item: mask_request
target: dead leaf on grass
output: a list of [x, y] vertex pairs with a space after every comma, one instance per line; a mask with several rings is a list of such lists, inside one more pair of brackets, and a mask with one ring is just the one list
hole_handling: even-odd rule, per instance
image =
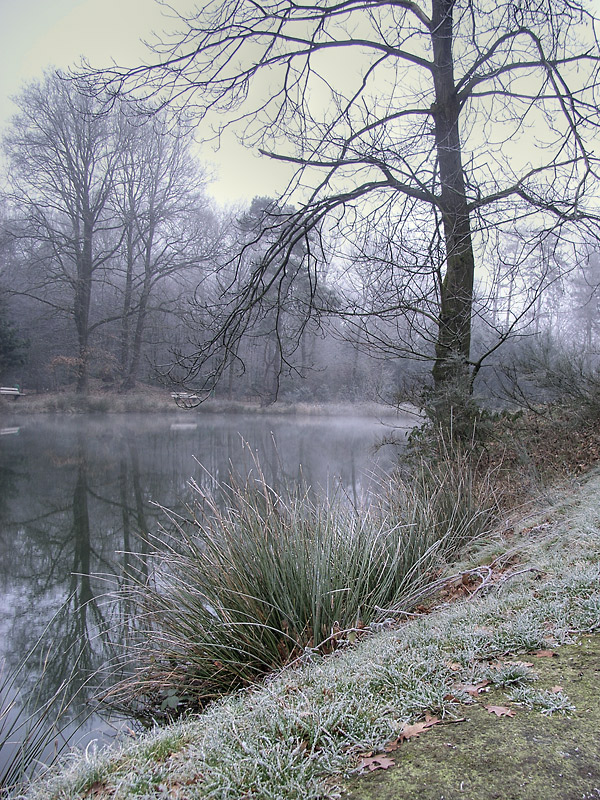
[[443, 699], [447, 701], [458, 703], [461, 703], [465, 700], [462, 698], [460, 698], [455, 695], [451, 693], [447, 693], [449, 694], [444, 695]]
[[539, 658], [546, 657], [556, 657], [557, 655], [558, 654], [554, 651], [550, 650], [539, 650], [534, 653], [535, 656]]
[[456, 687], [459, 689], [474, 697], [477, 696], [483, 692], [489, 691], [490, 680], [484, 680], [474, 684], [460, 684]]
[[564, 691], [564, 689], [563, 687], [559, 685], [555, 685], [549, 690], [553, 693], [560, 693]]
[[442, 722], [439, 718], [426, 715], [425, 721], [416, 723], [409, 725], [405, 724], [401, 730], [400, 734], [397, 739], [391, 741], [384, 748], [386, 752], [394, 752], [404, 741], [408, 741], [413, 738], [418, 738], [421, 733], [426, 732], [435, 725]]
[[427, 731], [435, 725], [441, 722], [439, 718], [426, 715], [425, 721], [416, 723], [412, 725], [404, 725], [398, 738], [399, 743], [410, 740], [412, 738], [417, 738], [422, 733]]
[[498, 717], [514, 717], [516, 712], [509, 708], [504, 706], [492, 705], [487, 705], [483, 707], [490, 713], [494, 714]]
[[363, 757], [359, 763], [360, 770], [367, 769], [370, 771], [374, 771], [378, 769], [387, 769], [390, 767], [395, 765], [395, 761], [387, 756], [382, 754], [374, 755]]
[[108, 788], [104, 781], [95, 781], [88, 789], [83, 797], [87, 800], [100, 800], [100, 798], [107, 798], [113, 796], [113, 791], [108, 792]]

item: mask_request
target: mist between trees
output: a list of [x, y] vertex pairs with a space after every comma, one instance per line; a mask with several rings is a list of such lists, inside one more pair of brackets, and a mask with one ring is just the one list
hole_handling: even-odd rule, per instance
[[[140, 381], [162, 380], [205, 395], [258, 399], [429, 399], [433, 409], [466, 408], [474, 395], [506, 394], [530, 401], [533, 371], [544, 372], [562, 347], [575, 351], [582, 371], [596, 369], [599, 314], [598, 200], [599, 52], [594, 4], [579, 0], [454, 0], [306, 3], [213, 0], [186, 17], [184, 11], [154, 48], [149, 66], [74, 71], [70, 76], [48, 75], [22, 92], [19, 114], [6, 134], [7, 189], [3, 205], [1, 347], [2, 381], [17, 380], [36, 389], [74, 383], [84, 393], [91, 377], [125, 390]], [[257, 197], [246, 209], [222, 210], [206, 198], [206, 175], [193, 156], [192, 135], [208, 139], [230, 125], [267, 160], [285, 161], [297, 171], [280, 198]]]

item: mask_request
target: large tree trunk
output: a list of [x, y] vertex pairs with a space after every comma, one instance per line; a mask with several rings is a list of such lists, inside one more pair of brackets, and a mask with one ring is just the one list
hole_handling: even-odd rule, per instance
[[473, 287], [475, 266], [459, 134], [459, 121], [460, 107], [455, 88], [452, 51], [453, 33], [452, 11], [455, 0], [433, 0], [433, 24], [434, 82], [436, 99], [434, 111], [436, 144], [440, 177], [442, 216], [446, 255], [445, 273], [440, 288], [440, 307], [433, 376], [436, 390], [442, 392], [449, 387], [462, 386], [467, 394], [470, 390], [468, 359], [470, 354]]

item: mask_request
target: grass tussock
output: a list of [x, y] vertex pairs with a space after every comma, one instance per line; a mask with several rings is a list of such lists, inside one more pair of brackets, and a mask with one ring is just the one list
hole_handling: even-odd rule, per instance
[[307, 488], [276, 493], [267, 483], [257, 464], [245, 480], [230, 479], [224, 505], [218, 505], [213, 496], [194, 484], [195, 499], [188, 521], [170, 515], [169, 547], [158, 552], [151, 578], [139, 581], [132, 591], [138, 611], [138, 645], [135, 660], [141, 665], [133, 678], [117, 686], [112, 699], [150, 711], [154, 718], [205, 705], [207, 701], [248, 684], [265, 673], [318, 653], [327, 653], [353, 642], [367, 629], [377, 629], [402, 608], [409, 608], [417, 592], [434, 580], [442, 566], [490, 528], [494, 517], [495, 501], [485, 483], [474, 486], [474, 470], [449, 460], [422, 466], [409, 481], [391, 477], [380, 498], [363, 509], [355, 509], [343, 498], [315, 502]]

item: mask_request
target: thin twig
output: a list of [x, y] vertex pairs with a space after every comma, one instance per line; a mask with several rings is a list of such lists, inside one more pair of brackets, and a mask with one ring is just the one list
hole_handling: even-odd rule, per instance
[[[464, 580], [465, 576], [475, 575], [481, 579], [482, 583], [470, 594], [472, 596], [490, 582], [493, 572], [489, 566], [482, 565], [475, 568], [458, 573], [448, 577], [439, 579], [427, 585], [427, 586], [407, 597], [404, 602], [404, 606], [414, 606], [418, 601], [430, 596], [445, 587]], [[377, 613], [383, 614], [412, 616], [419, 616], [412, 612], [396, 608], [386, 609], [375, 606]], [[482, 574], [484, 570], [487, 574], [484, 578]]]
[[540, 575], [544, 574], [542, 570], [538, 568], [534, 567], [528, 567], [516, 571], [507, 575], [503, 576], [498, 582], [495, 587], [498, 592], [505, 586], [507, 582], [513, 578], [526, 573], [531, 572], [536, 573]]

